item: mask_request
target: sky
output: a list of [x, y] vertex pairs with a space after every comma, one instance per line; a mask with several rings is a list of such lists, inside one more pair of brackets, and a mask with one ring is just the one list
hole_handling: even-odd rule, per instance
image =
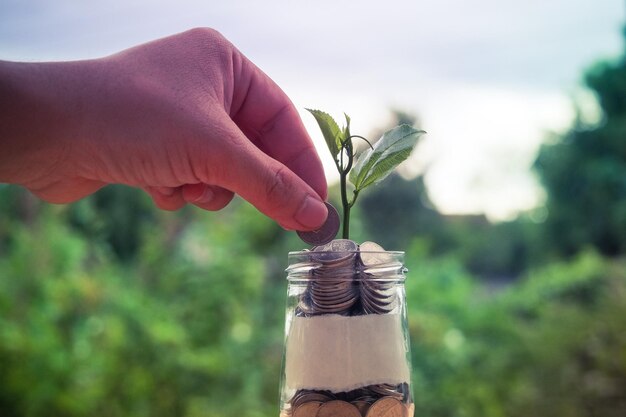
[[430, 197], [440, 211], [450, 214], [484, 213], [493, 220], [509, 219], [542, 203], [544, 195], [530, 168], [540, 145], [554, 133], [563, 132], [572, 121], [575, 101], [592, 120], [597, 111], [593, 96], [581, 86], [584, 71], [600, 60], [617, 58], [623, 50], [622, 35], [626, 6], [623, 0], [525, 0], [449, 0], [429, 1], [389, 0], [249, 1], [243, 0], [217, 1], [109, 0], [105, 2], [70, 0], [1, 0], [0, 5], [0, 59], [27, 61], [84, 59], [104, 56], [137, 44], [200, 26], [213, 27], [222, 33], [282, 87], [296, 105], [324, 161], [329, 182], [337, 179], [332, 161], [313, 118], [303, 108], [320, 108], [341, 119], [344, 111], [352, 117], [352, 132], [366, 136], [390, 123], [390, 108], [415, 114], [427, 134], [401, 171], [408, 176], [424, 173]]

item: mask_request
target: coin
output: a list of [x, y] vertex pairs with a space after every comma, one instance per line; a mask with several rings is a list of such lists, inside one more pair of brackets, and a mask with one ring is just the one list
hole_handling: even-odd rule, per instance
[[367, 241], [360, 244], [359, 247], [360, 255], [363, 263], [367, 266], [372, 265], [378, 263], [377, 261], [385, 254], [385, 249], [381, 246], [373, 242]]
[[305, 242], [312, 245], [323, 245], [333, 240], [339, 229], [339, 215], [336, 209], [329, 203], [325, 201], [325, 204], [328, 210], [328, 216], [325, 222], [318, 230], [310, 231], [298, 231], [297, 233], [300, 238]]
[[332, 250], [336, 252], [347, 252], [354, 251], [358, 250], [358, 246], [354, 241], [347, 239], [337, 239], [332, 242], [331, 245]]
[[317, 413], [316, 417], [361, 417], [361, 414], [357, 408], [353, 405], [347, 402], [338, 400], [335, 400], [324, 403], [319, 409]]
[[368, 388], [374, 393], [383, 396], [390, 396], [400, 401], [402, 401], [405, 395], [405, 392], [408, 393], [408, 385], [405, 383], [397, 385], [387, 384], [372, 385]]
[[332, 393], [328, 391], [302, 390], [299, 390], [293, 397], [291, 400], [291, 404], [294, 409], [305, 403], [314, 401], [322, 403], [330, 400], [335, 399]]
[[322, 403], [318, 401], [312, 401], [303, 404], [296, 408], [293, 413], [293, 417], [316, 417], [319, 409]]
[[366, 417], [406, 417], [407, 411], [406, 407], [399, 401], [391, 397], [383, 397], [375, 402], [369, 409]]
[[362, 400], [354, 400], [356, 401], [352, 401], [352, 403], [360, 412], [362, 417], [365, 417], [371, 405], [369, 402]]

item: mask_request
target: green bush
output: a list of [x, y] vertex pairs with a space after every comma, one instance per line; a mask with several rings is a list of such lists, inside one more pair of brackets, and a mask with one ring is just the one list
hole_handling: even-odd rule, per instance
[[449, 259], [435, 262], [415, 261], [407, 287], [413, 356], [416, 415], [505, 417], [528, 416], [595, 416], [614, 417], [626, 415], [626, 270], [624, 262], [607, 261], [592, 253], [585, 253], [570, 263], [554, 264], [529, 274], [525, 279], [507, 288], [490, 288], [479, 285], [459, 268], [457, 262]]
[[[144, 238], [134, 264], [118, 258], [103, 239], [96, 245], [78, 229], [63, 224], [65, 209], [45, 207], [33, 224], [16, 223], [12, 226], [11, 241], [0, 259], [0, 408], [2, 416], [185, 416], [270, 415], [276, 412], [278, 373], [282, 353], [283, 293], [277, 287], [283, 281], [269, 279], [266, 258], [258, 254], [253, 234], [266, 237], [274, 233], [275, 226], [244, 207], [218, 214], [209, 223], [196, 216], [163, 214], [161, 219], [141, 232]], [[233, 233], [238, 227], [249, 236]]]

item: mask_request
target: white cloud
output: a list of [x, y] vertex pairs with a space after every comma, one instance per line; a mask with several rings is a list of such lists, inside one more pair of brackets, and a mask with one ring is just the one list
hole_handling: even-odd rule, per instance
[[470, 86], [458, 87], [442, 96], [440, 101], [433, 103], [424, 116], [424, 121], [429, 124], [428, 146], [434, 148], [435, 160], [426, 178], [432, 198], [436, 205], [446, 212], [484, 212], [494, 219], [508, 218], [518, 210], [531, 208], [540, 202], [542, 194], [529, 171], [538, 148], [548, 131], [561, 131], [572, 121], [573, 113], [568, 97], [562, 94], [539, 91], [509, 90]]

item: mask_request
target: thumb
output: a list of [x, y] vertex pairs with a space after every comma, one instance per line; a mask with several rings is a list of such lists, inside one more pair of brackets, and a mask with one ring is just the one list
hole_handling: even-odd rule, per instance
[[294, 230], [314, 230], [320, 227], [325, 221], [328, 214], [327, 209], [319, 195], [303, 180], [285, 165], [267, 155], [251, 143], [233, 122], [230, 127], [232, 150], [224, 155], [224, 162], [225, 169], [216, 170], [223, 173], [224, 178], [219, 178], [215, 183], [236, 193], [256, 207], [260, 211], [275, 220], [284, 228]]

